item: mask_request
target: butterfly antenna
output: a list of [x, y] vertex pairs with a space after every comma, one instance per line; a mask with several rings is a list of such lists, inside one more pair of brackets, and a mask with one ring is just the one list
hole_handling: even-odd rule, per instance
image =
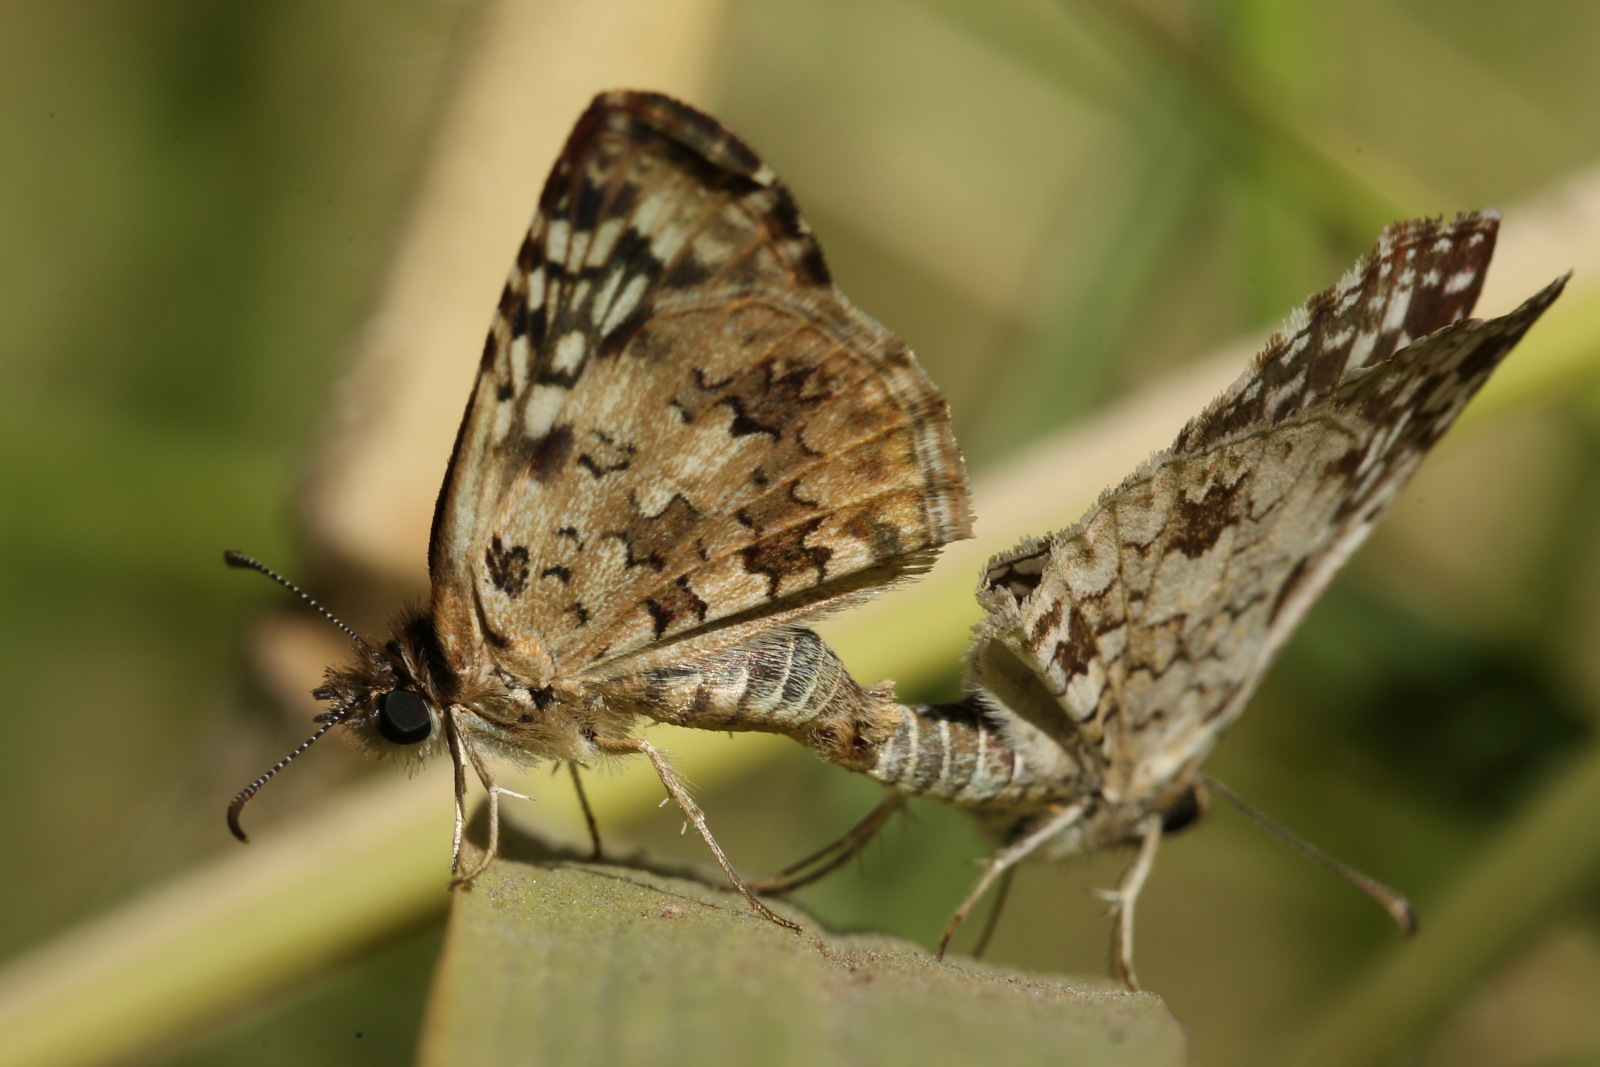
[[292, 592], [317, 612], [344, 632], [357, 644], [363, 646], [367, 644], [362, 637], [297, 585], [254, 558], [230, 548], [224, 552], [224, 559], [229, 567], [255, 570]]
[[249, 838], [240, 825], [239, 816], [247, 802], [260, 790], [262, 786], [287, 765], [306, 750], [341, 720], [332, 720], [321, 725], [315, 733], [239, 793], [230, 804], [227, 813], [227, 820], [229, 828], [235, 837], [242, 842], [248, 843]]
[[1404, 895], [1346, 864], [1279, 824], [1245, 801], [1230, 789], [1208, 776], [1204, 776], [1205, 786], [1218, 794], [1259, 825], [1302, 854], [1320, 864], [1363, 892], [1387, 912], [1407, 938], [1414, 937], [1418, 931], [1418, 921], [1414, 908]]
[[[245, 805], [268, 781], [292, 761], [304, 752], [330, 729], [343, 720], [345, 716], [338, 716], [324, 723], [311, 736], [239, 793], [228, 806], [227, 819], [229, 829], [238, 840], [248, 843], [249, 839], [240, 824], [239, 817]], [[230, 567], [255, 570], [292, 592], [317, 612], [344, 632], [359, 646], [366, 647], [367, 643], [360, 635], [298, 586], [256, 559], [235, 550], [224, 551], [224, 560]]]

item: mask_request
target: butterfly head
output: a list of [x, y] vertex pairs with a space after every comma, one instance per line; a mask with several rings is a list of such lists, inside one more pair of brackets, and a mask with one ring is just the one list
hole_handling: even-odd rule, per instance
[[446, 703], [425, 668], [424, 649], [418, 645], [419, 638], [432, 632], [426, 616], [420, 615], [401, 628], [398, 636], [381, 647], [359, 640], [353, 661], [328, 670], [324, 684], [312, 692], [316, 699], [330, 701], [330, 709], [317, 716], [318, 731], [237, 795], [228, 810], [228, 826], [241, 841], [248, 840], [238, 821], [243, 807], [268, 780], [335, 726], [343, 726], [362, 747], [375, 755], [397, 755], [416, 762], [440, 749], [445, 734], [443, 719]]
[[1199, 821], [1207, 809], [1208, 799], [1201, 780], [1194, 778], [1183, 784], [1173, 796], [1164, 799], [1164, 804], [1155, 811], [1161, 818], [1163, 834], [1168, 835], [1178, 833], [1192, 826]]
[[[1090, 790], [1094, 795], [1085, 805], [1081, 817], [1061, 826], [1058, 832], [1038, 845], [1033, 855], [1046, 860], [1063, 860], [1089, 852], [1140, 844], [1152, 815], [1160, 820], [1162, 835], [1178, 834], [1199, 822], [1208, 810], [1209, 802], [1205, 779], [1197, 773], [1169, 783], [1164, 790], [1140, 798], [1133, 795], [1117, 796], [1114, 791]], [[1060, 803], [1021, 813], [999, 811], [986, 821], [990, 830], [1003, 844], [1011, 845], [1034, 834], [1052, 820], [1064, 805]]]
[[292, 583], [252, 558], [230, 550], [224, 557], [229, 566], [258, 571], [290, 590], [345, 632], [354, 641], [356, 656], [349, 664], [328, 670], [324, 684], [313, 692], [315, 698], [330, 701], [331, 709], [315, 717], [320, 726], [310, 737], [235, 796], [228, 810], [228, 827], [239, 840], [249, 841], [238, 820], [243, 808], [265, 783], [334, 727], [344, 725], [365, 748], [378, 754], [399, 754], [415, 760], [438, 749], [444, 734], [442, 709], [447, 706], [438, 679], [454, 677], [442, 664], [430, 615], [414, 611], [396, 627], [396, 637], [380, 647], [371, 644]]
[[419, 612], [397, 627], [397, 635], [383, 646], [358, 645], [355, 658], [347, 664], [329, 669], [323, 684], [311, 695], [332, 705], [316, 721], [331, 725], [343, 725], [361, 746], [376, 755], [395, 755], [416, 759], [436, 751], [445, 735], [444, 716], [450, 701], [437, 679], [450, 677], [450, 672], [436, 669], [431, 661], [437, 658], [429, 616]]
[[1119, 802], [1109, 802], [1101, 809], [1094, 835], [1096, 848], [1138, 844], [1142, 840], [1149, 818], [1159, 818], [1162, 836], [1180, 833], [1197, 824], [1206, 814], [1209, 804], [1203, 777], [1191, 766], [1157, 788], [1152, 784], [1145, 789], [1126, 794]]

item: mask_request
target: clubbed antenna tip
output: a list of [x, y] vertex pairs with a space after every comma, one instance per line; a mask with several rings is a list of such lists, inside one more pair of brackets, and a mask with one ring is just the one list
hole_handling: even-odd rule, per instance
[[1394, 889], [1351, 867], [1275, 822], [1222, 784], [1207, 776], [1204, 784], [1258, 824], [1304, 855], [1328, 869], [1365, 894], [1381, 907], [1391, 917], [1405, 937], [1414, 938], [1419, 930], [1419, 922], [1414, 908], [1406, 897]]
[[238, 840], [248, 844], [249, 838], [240, 825], [240, 814], [247, 803], [261, 788], [269, 780], [293, 760], [304, 752], [340, 720], [334, 720], [325, 723], [318, 728], [315, 733], [252, 783], [239, 792], [229, 805], [227, 813], [227, 821], [229, 829]]

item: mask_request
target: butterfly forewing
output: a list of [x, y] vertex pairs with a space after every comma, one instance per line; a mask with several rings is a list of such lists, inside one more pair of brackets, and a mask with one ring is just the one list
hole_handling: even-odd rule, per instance
[[854, 310], [833, 287], [821, 254], [790, 194], [737, 138], [708, 117], [651, 94], [606, 94], [579, 122], [543, 193], [538, 217], [504, 291], [437, 514], [431, 553], [435, 616], [442, 631], [473, 634], [501, 667], [537, 686], [559, 676], [610, 670], [606, 663], [666, 644], [718, 647], [896, 577], [969, 528], [961, 463], [937, 396], [900, 341]]
[[1079, 524], [1042, 541], [1030, 541], [992, 560], [978, 594], [988, 613], [973, 654], [974, 679], [1075, 753], [1100, 765], [1112, 786], [1127, 797], [1154, 790], [1201, 756], [1239, 711], [1299, 618], [1493, 369], [1561, 290], [1560, 280], [1502, 319], [1450, 323], [1469, 310], [1494, 240], [1493, 217], [1467, 216], [1450, 226], [1411, 223], [1393, 228], [1345, 282], [1313, 299], [1234, 386], [1121, 486], [1106, 494]]
[[1313, 295], [1269, 342], [1247, 370], [1184, 428], [1170, 450], [1179, 453], [1195, 450], [1234, 433], [1272, 425], [1338, 388], [1350, 371], [1384, 362], [1406, 345], [1468, 315], [1477, 301], [1499, 232], [1497, 213], [1468, 213], [1447, 224], [1437, 219], [1409, 220], [1388, 227], [1372, 251], [1336, 285]]

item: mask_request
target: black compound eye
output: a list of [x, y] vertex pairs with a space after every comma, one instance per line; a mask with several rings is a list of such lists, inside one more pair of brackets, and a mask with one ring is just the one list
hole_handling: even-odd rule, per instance
[[1203, 798], [1197, 785], [1192, 784], [1161, 813], [1163, 834], [1177, 833], [1193, 825], [1204, 812], [1205, 806]]
[[384, 694], [378, 700], [377, 724], [380, 734], [389, 741], [401, 745], [417, 744], [427, 739], [431, 732], [432, 722], [426, 703], [419, 693], [410, 689], [397, 689]]

